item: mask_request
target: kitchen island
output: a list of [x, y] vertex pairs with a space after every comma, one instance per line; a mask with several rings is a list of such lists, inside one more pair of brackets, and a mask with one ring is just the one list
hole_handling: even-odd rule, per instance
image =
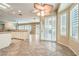
[[0, 32], [0, 49], [7, 47], [11, 44], [11, 34], [8, 32]]

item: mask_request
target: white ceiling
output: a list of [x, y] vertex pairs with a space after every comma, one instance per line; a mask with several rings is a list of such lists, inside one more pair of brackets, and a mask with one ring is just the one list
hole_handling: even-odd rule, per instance
[[[33, 12], [34, 10], [33, 3], [6, 3], [8, 4], [12, 7], [5, 9], [4, 10], [0, 9], [0, 20], [10, 20], [8, 21], [12, 20], [11, 21], [13, 20], [14, 22], [14, 19], [22, 17], [20, 18], [28, 18], [26, 19], [36, 17], [36, 16]], [[55, 7], [53, 7], [55, 11], [59, 6], [59, 3], [49, 3]], [[60, 10], [63, 10], [66, 6], [67, 5], [69, 4], [63, 4], [64, 8], [62, 7], [60, 7]], [[24, 14], [21, 16], [17, 15], [19, 14], [18, 10], [19, 10], [23, 11], [20, 13]], [[53, 13], [55, 12], [54, 10]]]
[[[34, 9], [34, 7], [33, 3], [9, 3], [10, 6], [11, 4], [12, 10], [9, 11], [9, 13], [15, 12], [14, 16], [15, 14], [18, 18], [19, 16], [18, 13], [19, 15], [18, 10], [21, 10], [23, 15], [19, 17], [23, 18], [28, 18], [35, 17], [35, 14], [33, 13]], [[53, 4], [54, 3], [50, 4], [54, 6], [54, 8], [52, 9], [56, 10], [58, 6], [59, 5], [55, 3]]]
[[[32, 18], [37, 16], [33, 13], [34, 9], [34, 4], [32, 3], [6, 3], [8, 4], [12, 7], [5, 9], [1, 9], [0, 7], [0, 20], [10, 20], [8, 21], [12, 20], [10, 21], [15, 21], [16, 18], [25, 18], [23, 19], [27, 18], [28, 20], [28, 18], [32, 19]], [[50, 4], [54, 6], [53, 9], [56, 10], [59, 4], [53, 3]], [[22, 14], [22, 16], [18, 15], [19, 14], [18, 10], [19, 10], [23, 11], [21, 12]], [[0, 4], [1, 4], [1, 3], [0, 2]]]
[[[17, 17], [27, 18], [32, 17], [35, 15], [32, 13], [33, 9], [33, 4], [29, 3], [10, 3], [9, 6], [10, 4], [12, 8], [13, 9], [8, 12], [11, 13], [15, 12], [14, 16], [15, 15]], [[22, 16], [17, 15], [19, 14], [18, 10], [19, 10], [23, 11], [21, 12], [22, 14]]]

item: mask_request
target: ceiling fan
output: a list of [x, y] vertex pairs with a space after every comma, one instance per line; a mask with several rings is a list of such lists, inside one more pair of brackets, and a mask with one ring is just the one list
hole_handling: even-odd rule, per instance
[[34, 3], [34, 13], [38, 16], [45, 16], [50, 15], [53, 10], [53, 5], [48, 4], [44, 3], [45, 4], [39, 3]]

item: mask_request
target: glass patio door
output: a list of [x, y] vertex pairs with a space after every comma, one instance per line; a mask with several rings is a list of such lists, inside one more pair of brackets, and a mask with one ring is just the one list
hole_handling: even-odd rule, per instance
[[51, 23], [52, 27], [52, 34], [50, 35], [52, 35], [51, 39], [52, 37], [52, 41], [56, 41], [56, 16], [53, 16], [52, 19], [52, 25]]
[[47, 40], [51, 41], [52, 37], [52, 34], [51, 36], [52, 32], [51, 34], [52, 30], [51, 19], [52, 18], [46, 18], [45, 21], [45, 40]]
[[56, 41], [56, 17], [54, 16], [46, 18], [45, 19], [45, 40], [52, 41]]

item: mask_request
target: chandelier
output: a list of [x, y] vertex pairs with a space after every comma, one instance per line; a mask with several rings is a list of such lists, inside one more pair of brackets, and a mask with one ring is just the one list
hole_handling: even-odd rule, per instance
[[44, 3], [45, 4], [39, 3], [34, 3], [34, 8], [35, 8], [34, 12], [35, 12], [37, 16], [45, 16], [50, 15], [53, 9], [53, 5], [48, 4]]

